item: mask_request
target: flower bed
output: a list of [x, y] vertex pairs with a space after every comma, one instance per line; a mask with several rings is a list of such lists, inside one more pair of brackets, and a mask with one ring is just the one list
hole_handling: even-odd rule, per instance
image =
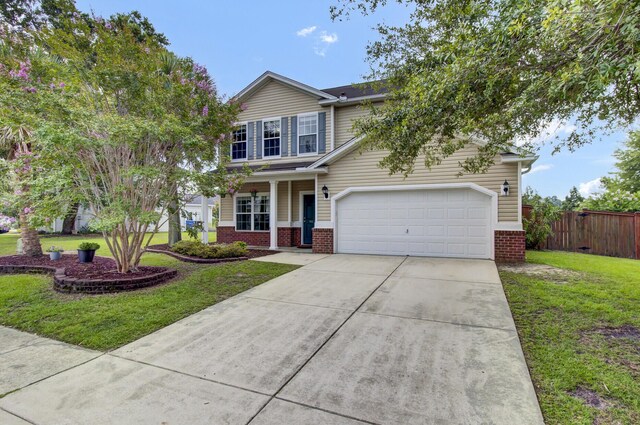
[[182, 261], [195, 263], [208, 264], [212, 264], [225, 262], [240, 261], [264, 256], [276, 254], [278, 251], [255, 249], [248, 249], [246, 255], [240, 257], [226, 258], [214, 258], [212, 259], [183, 255], [172, 251], [168, 244], [160, 244], [149, 246], [146, 250], [146, 252], [159, 253], [169, 255]]
[[97, 256], [92, 263], [79, 263], [76, 255], [63, 255], [60, 260], [52, 261], [47, 256], [31, 257], [20, 255], [0, 257], [0, 274], [29, 273], [50, 273], [54, 275], [54, 288], [60, 292], [89, 293], [97, 294], [132, 290], [155, 285], [166, 281], [176, 276], [178, 271], [162, 267], [139, 267], [137, 271], [124, 274], [116, 272], [115, 260]]

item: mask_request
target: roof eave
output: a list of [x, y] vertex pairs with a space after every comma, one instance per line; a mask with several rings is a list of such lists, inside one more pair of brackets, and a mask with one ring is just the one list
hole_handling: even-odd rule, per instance
[[338, 106], [355, 104], [360, 103], [367, 101], [374, 101], [383, 100], [387, 97], [387, 93], [378, 94], [363, 96], [348, 98], [345, 100], [340, 100], [339, 98], [319, 100], [321, 101], [317, 102], [321, 105], [338, 105]]
[[271, 71], [267, 71], [234, 96], [233, 99], [239, 101], [251, 94], [255, 90], [262, 86], [266, 80], [271, 79], [292, 87], [309, 94], [323, 99], [324, 100], [333, 100], [337, 99], [336, 97], [300, 82], [294, 80]]

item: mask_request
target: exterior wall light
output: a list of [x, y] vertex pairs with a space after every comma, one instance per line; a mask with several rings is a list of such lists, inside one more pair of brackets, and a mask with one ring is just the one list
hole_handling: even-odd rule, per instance
[[323, 185], [322, 189], [321, 189], [325, 199], [328, 199], [329, 197], [329, 191], [326, 185]]
[[508, 196], [509, 194], [510, 186], [507, 180], [505, 180], [501, 187], [502, 189], [502, 196]]
[[257, 196], [257, 191], [258, 193], [257, 189], [254, 188], [250, 190], [250, 192], [252, 200], [255, 200]]

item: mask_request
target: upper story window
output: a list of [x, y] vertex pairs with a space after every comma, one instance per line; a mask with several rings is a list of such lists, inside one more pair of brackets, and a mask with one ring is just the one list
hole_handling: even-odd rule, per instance
[[247, 160], [247, 124], [240, 124], [233, 132], [232, 136], [231, 157], [232, 160]]
[[299, 155], [317, 154], [318, 148], [317, 137], [318, 139], [318, 116], [317, 112], [312, 114], [298, 115], [298, 149]]
[[263, 123], [263, 157], [280, 157], [281, 126], [281, 122], [279, 118], [275, 119], [265, 120]]

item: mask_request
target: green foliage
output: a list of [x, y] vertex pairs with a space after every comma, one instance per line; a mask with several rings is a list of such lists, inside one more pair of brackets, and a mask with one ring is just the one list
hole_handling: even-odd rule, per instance
[[248, 251], [246, 243], [242, 242], [235, 242], [231, 244], [223, 244], [207, 245], [198, 241], [178, 241], [171, 249], [175, 252], [183, 255], [207, 259], [226, 258], [241, 257], [246, 255]]
[[91, 242], [83, 242], [79, 244], [78, 248], [79, 250], [94, 251], [99, 249], [100, 247], [101, 246], [97, 243]]
[[64, 250], [64, 248], [54, 246], [50, 246], [46, 251], [47, 252], [63, 252]]
[[199, 239], [198, 238], [198, 232], [202, 232], [204, 229], [203, 223], [195, 221], [192, 226], [188, 226], [185, 230], [189, 237], [195, 240]]
[[523, 195], [523, 205], [530, 205], [532, 208], [528, 217], [523, 215], [523, 226], [526, 233], [526, 247], [529, 249], [539, 249], [541, 244], [550, 236], [553, 234], [551, 226], [553, 222], [559, 219], [561, 215], [561, 211], [559, 207], [552, 202], [549, 198], [543, 198], [536, 192], [528, 187]]
[[[618, 149], [614, 152], [614, 156], [617, 160], [616, 165], [617, 170], [614, 174], [617, 179], [617, 183], [619, 188], [631, 193], [640, 193], [640, 131], [631, 131], [622, 149]], [[605, 178], [604, 184], [606, 188], [607, 183]]]
[[610, 188], [599, 194], [590, 197], [583, 202], [581, 206], [586, 209], [598, 211], [629, 212], [640, 212], [640, 192], [632, 193], [619, 188]]
[[[402, 26], [378, 25], [381, 39], [368, 46], [367, 53], [372, 69], [371, 80], [386, 79], [381, 83], [391, 91], [383, 106], [371, 108], [371, 115], [356, 122], [356, 134], [366, 135], [365, 148], [389, 150], [381, 165], [394, 173], [411, 174], [417, 160], [432, 166], [459, 149], [464, 143], [476, 139], [486, 142], [477, 155], [461, 163], [463, 170], [470, 172], [486, 170], [499, 152], [512, 149], [514, 140], [534, 140], [552, 121], [576, 123], [576, 129], [564, 140], [556, 140], [556, 149], [567, 146], [570, 150], [592, 141], [597, 128], [606, 131], [615, 126], [629, 126], [640, 114], [640, 78], [637, 53], [640, 49], [640, 3], [626, 0], [590, 1], [543, 0], [537, 1], [489, 0], [484, 1], [436, 0], [396, 0], [412, 9], [410, 21]], [[338, 0], [340, 4], [332, 9], [333, 19], [346, 18], [353, 9], [368, 15], [392, 0]]]
[[569, 193], [562, 202], [561, 209], [565, 211], [572, 211], [579, 210], [581, 206], [585, 199], [579, 192], [575, 186], [571, 188]]

